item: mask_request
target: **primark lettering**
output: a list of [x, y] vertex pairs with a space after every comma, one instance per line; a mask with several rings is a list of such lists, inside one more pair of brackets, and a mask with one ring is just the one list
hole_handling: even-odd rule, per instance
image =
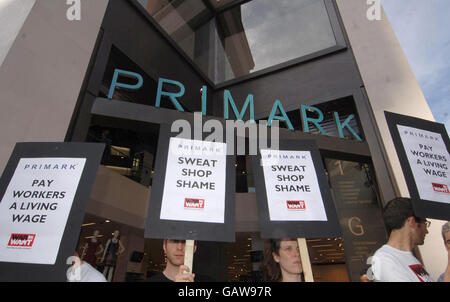
[[75, 170], [77, 164], [26, 164], [23, 169], [26, 170]]
[[[168, 97], [178, 111], [185, 112], [178, 100], [184, 95], [186, 90], [184, 85], [180, 82], [174, 80], [159, 78], [155, 104], [155, 107], [159, 108], [161, 103], [162, 97]], [[143, 86], [144, 82], [143, 77], [137, 73], [119, 69], [115, 69], [108, 95], [108, 99], [113, 99], [116, 88], [121, 88], [129, 90], [138, 90]], [[254, 111], [254, 98], [252, 94], [248, 95], [241, 111], [239, 111], [229, 90], [224, 90], [224, 119], [230, 119], [230, 105], [235, 115], [237, 120], [243, 120], [248, 109], [249, 111], [250, 121], [255, 122]], [[300, 109], [303, 125], [303, 132], [310, 132], [309, 124], [313, 124], [323, 135], [329, 135], [320, 124], [324, 119], [324, 113], [319, 109], [312, 106], [301, 105]], [[278, 120], [284, 122], [288, 128], [293, 131], [295, 130], [280, 101], [276, 100], [273, 105], [272, 110], [268, 119], [267, 126], [271, 127], [273, 120]], [[363, 140], [361, 138], [350, 125], [351, 120], [355, 118], [355, 114], [350, 114], [342, 123], [338, 112], [333, 112], [334, 121], [340, 138], [344, 138], [343, 128], [348, 130], [358, 142]], [[202, 94], [201, 103], [202, 101], [202, 115], [206, 115], [207, 109], [207, 86], [203, 86], [201, 90]], [[119, 82], [119, 76], [123, 76], [129, 79], [133, 78], [137, 80], [136, 84], [132, 85]], [[174, 85], [179, 88], [179, 92], [172, 92], [164, 91], [164, 84]], [[318, 117], [314, 118], [307, 115], [307, 112], [315, 112]], [[280, 112], [281, 116], [276, 113]]]

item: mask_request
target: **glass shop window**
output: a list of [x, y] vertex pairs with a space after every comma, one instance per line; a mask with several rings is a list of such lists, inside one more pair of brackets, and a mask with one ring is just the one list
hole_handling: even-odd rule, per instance
[[195, 64], [216, 84], [231, 80], [306, 56], [337, 45], [324, 0], [301, 0], [289, 1], [255, 0], [233, 5], [237, 1], [195, 0], [139, 0], [140, 4], [147, 10], [152, 17]]

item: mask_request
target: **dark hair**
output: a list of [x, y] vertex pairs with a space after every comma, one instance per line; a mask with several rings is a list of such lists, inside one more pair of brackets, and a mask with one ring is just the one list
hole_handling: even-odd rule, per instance
[[275, 282], [281, 281], [282, 276], [281, 271], [279, 264], [275, 261], [273, 257], [273, 253], [279, 255], [279, 251], [280, 247], [281, 239], [273, 240], [275, 239], [271, 239], [266, 241], [266, 245], [264, 251], [264, 258], [261, 267], [261, 271], [263, 275], [264, 281]]
[[383, 219], [389, 234], [393, 230], [397, 230], [402, 228], [405, 224], [406, 220], [410, 217], [414, 217], [417, 220], [421, 219], [416, 217], [413, 209], [411, 199], [407, 198], [403, 198], [399, 197], [391, 200], [386, 205], [383, 210]]
[[[280, 264], [274, 260], [273, 253], [279, 256], [280, 245], [281, 247], [281, 241], [286, 240], [297, 240], [295, 239], [271, 239], [265, 241], [264, 257], [263, 261], [261, 265], [261, 270], [264, 280], [270, 282], [278, 282], [282, 280], [282, 274]], [[302, 272], [301, 274], [302, 281], [304, 280]]]

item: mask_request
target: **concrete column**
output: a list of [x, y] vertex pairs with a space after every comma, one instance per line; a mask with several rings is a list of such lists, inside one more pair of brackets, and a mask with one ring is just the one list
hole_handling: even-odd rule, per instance
[[[384, 110], [396, 113], [434, 121], [434, 118], [424, 96], [398, 40], [384, 11], [381, 12], [381, 20], [370, 21], [367, 17], [367, 11], [373, 5], [368, 5], [366, 0], [336, 0], [337, 5], [341, 16], [364, 84], [380, 135], [380, 139], [385, 152], [396, 187], [401, 197], [409, 197], [409, 193], [396, 151], [392, 140], [384, 114]], [[424, 245], [419, 248], [425, 267], [435, 280], [445, 268], [447, 263], [447, 257], [438, 228], [444, 222], [434, 221]]]
[[[66, 15], [67, 11], [71, 6], [60, 0], [38, 0], [32, 5], [34, 1], [14, 0], [16, 9], [10, 11], [14, 20], [15, 29], [17, 38], [13, 41], [0, 69], [0, 90], [1, 94], [0, 127], [0, 173], [4, 168], [16, 142], [46, 141], [63, 141], [73, 113], [107, 6], [109, 0], [81, 1], [81, 21], [69, 21]], [[30, 9], [29, 16], [25, 19], [26, 13]], [[19, 31], [20, 20], [24, 21]], [[16, 6], [16, 2], [23, 5]]]

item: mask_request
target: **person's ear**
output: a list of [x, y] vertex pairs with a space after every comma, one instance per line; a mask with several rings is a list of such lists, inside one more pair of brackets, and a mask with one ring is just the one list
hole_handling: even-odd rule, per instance
[[166, 253], [166, 245], [167, 241], [165, 240], [163, 240], [163, 249], [165, 255]]
[[275, 262], [279, 263], [280, 262], [280, 258], [279, 255], [278, 255], [274, 252], [272, 252], [272, 255]]
[[411, 216], [412, 217], [410, 217], [406, 220], [406, 224], [410, 227], [412, 228], [416, 228], [416, 220], [415, 218]]

